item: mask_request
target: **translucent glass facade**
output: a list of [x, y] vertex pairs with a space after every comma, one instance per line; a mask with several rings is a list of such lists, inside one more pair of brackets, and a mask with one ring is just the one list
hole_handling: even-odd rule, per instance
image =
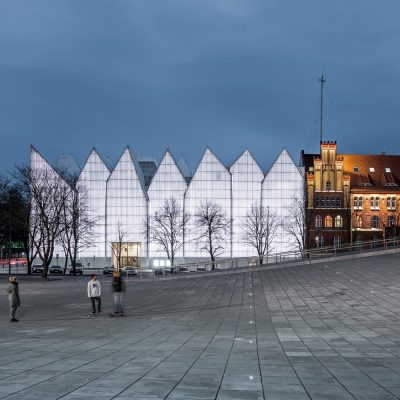
[[[46, 179], [51, 179], [53, 175], [56, 182], [59, 178], [57, 173], [51, 164], [33, 147], [31, 147], [30, 162], [32, 171], [42, 171]], [[63, 247], [55, 242], [54, 255], [58, 254], [63, 255]]]
[[245, 219], [247, 214], [253, 205], [259, 205], [261, 201], [261, 186], [264, 178], [264, 174], [249, 151], [247, 149], [233, 164], [230, 168], [232, 179], [232, 257], [245, 257], [254, 255], [254, 248], [242, 243], [241, 237], [242, 237], [241, 225]]
[[[212, 152], [207, 148], [193, 176], [186, 193], [185, 198], [185, 211], [190, 215], [194, 215], [197, 209], [206, 201], [211, 201], [220, 205], [224, 211], [227, 219], [231, 220], [232, 195], [231, 197], [232, 185], [231, 174]], [[193, 217], [185, 235], [185, 257], [207, 257], [207, 254], [199, 252], [195, 245], [196, 231], [193, 225]], [[224, 245], [224, 251], [221, 257], [231, 257], [231, 227], [229, 227], [227, 236]]]
[[[148, 205], [149, 209], [149, 216], [160, 210], [166, 200], [174, 198], [183, 209], [184, 205], [184, 197], [187, 187], [187, 183], [170, 152], [167, 150], [155, 174], [152, 179], [147, 192], [149, 201]], [[157, 246], [151, 243], [149, 245], [149, 257], [165, 257], [165, 253]], [[183, 248], [177, 255], [179, 257], [183, 257]]]
[[95, 149], [93, 149], [88, 158], [79, 176], [79, 185], [85, 189], [85, 195], [88, 201], [88, 210], [89, 218], [96, 220], [93, 232], [93, 245], [82, 251], [81, 257], [105, 257], [106, 255], [105, 237], [106, 231], [106, 200], [107, 180], [110, 175], [110, 171]]
[[[255, 250], [241, 242], [241, 225], [252, 205], [261, 204], [277, 214], [279, 218], [285, 219], [294, 197], [303, 198], [303, 176], [284, 148], [266, 176], [249, 151], [244, 151], [228, 169], [219, 160], [210, 149], [206, 149], [191, 180], [186, 179], [187, 171], [183, 174], [170, 152], [166, 151], [148, 187], [146, 189], [141, 168], [129, 148], [126, 148], [111, 172], [96, 150], [92, 150], [80, 174], [80, 181], [87, 191], [91, 216], [95, 216], [97, 220], [92, 246], [79, 255], [84, 258], [104, 258], [111, 262], [112, 256], [112, 243], [118, 242], [118, 223], [124, 235], [123, 242], [136, 247], [142, 265], [146, 265], [150, 257], [155, 260], [165, 257], [163, 251], [153, 244], [147, 245], [145, 223], [149, 215], [160, 209], [166, 199], [175, 198], [188, 214], [193, 216], [198, 208], [206, 201], [211, 201], [220, 205], [231, 223], [226, 235], [222, 257], [244, 257], [255, 256]], [[177, 257], [176, 262], [199, 257], [203, 258], [209, 256], [199, 251], [195, 243], [196, 233], [192, 220], [185, 232], [185, 245]], [[282, 252], [291, 250], [284, 230], [280, 227], [273, 245], [273, 252]], [[52, 168], [43, 157], [32, 148], [31, 159], [32, 168]]]
[[119, 241], [119, 230], [118, 225], [120, 225], [120, 229], [124, 234], [123, 242], [130, 242], [141, 243], [139, 257], [147, 257], [146, 240], [146, 236], [144, 230], [144, 222], [147, 217], [147, 197], [144, 186], [143, 177], [139, 168], [130, 149], [126, 148], [107, 181], [106, 220], [106, 256], [111, 257], [111, 244]]
[[288, 212], [295, 196], [299, 199], [303, 199], [304, 183], [304, 178], [288, 153], [284, 148], [267, 174], [262, 185], [262, 203], [264, 207], [269, 207], [271, 211], [276, 213], [281, 222], [281, 225], [277, 231], [277, 236], [272, 246], [272, 253], [278, 253], [293, 250], [289, 247], [290, 240], [286, 237], [286, 233], [282, 227], [282, 223], [288, 216]]

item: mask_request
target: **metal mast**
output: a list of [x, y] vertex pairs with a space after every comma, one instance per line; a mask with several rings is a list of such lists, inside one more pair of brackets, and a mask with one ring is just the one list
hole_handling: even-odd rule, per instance
[[324, 78], [323, 74], [319, 80], [319, 81], [321, 85], [320, 90], [320, 142], [322, 142], [323, 136], [323, 88], [324, 84], [326, 81]]

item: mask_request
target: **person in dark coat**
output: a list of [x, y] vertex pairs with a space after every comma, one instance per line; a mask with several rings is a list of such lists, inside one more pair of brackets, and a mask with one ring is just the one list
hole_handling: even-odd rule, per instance
[[124, 316], [123, 305], [123, 296], [125, 289], [124, 282], [119, 271], [114, 271], [113, 274], [112, 286], [114, 305], [114, 315], [117, 315]]
[[18, 322], [18, 319], [15, 318], [17, 309], [20, 305], [19, 289], [18, 282], [16, 277], [10, 277], [9, 279], [10, 283], [9, 287], [7, 289], [9, 301], [10, 309], [10, 322]]

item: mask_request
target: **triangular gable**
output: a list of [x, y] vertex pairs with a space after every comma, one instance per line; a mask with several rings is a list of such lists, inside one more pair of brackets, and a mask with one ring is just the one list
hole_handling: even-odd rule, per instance
[[134, 155], [128, 145], [123, 152], [111, 173], [107, 181], [115, 179], [120, 179], [124, 180], [133, 179], [133, 180], [137, 179], [140, 183], [144, 195], [147, 199], [147, 195], [144, 184], [144, 179], [143, 174], [138, 164], [135, 159]]
[[265, 180], [268, 180], [268, 178], [271, 174], [278, 173], [282, 173], [293, 172], [297, 173], [301, 175], [299, 168], [298, 168], [293, 160], [293, 159], [287, 151], [285, 147], [282, 150], [266, 175]]
[[232, 174], [239, 171], [239, 169], [243, 164], [247, 167], [250, 165], [254, 166], [253, 167], [251, 172], [254, 173], [260, 173], [262, 178], [261, 181], [264, 177], [264, 174], [261, 168], [254, 157], [251, 153], [250, 150], [246, 149], [232, 164], [229, 170]]
[[156, 182], [160, 181], [160, 176], [163, 172], [171, 175], [173, 174], [178, 175], [182, 182], [186, 186], [187, 184], [182, 172], [177, 164], [175, 159], [169, 150], [167, 149], [157, 169], [157, 170], [152, 179], [149, 186], [148, 191], [150, 191]]
[[106, 180], [109, 177], [110, 173], [109, 169], [107, 165], [99, 154], [95, 148], [93, 148], [86, 160], [84, 165], [81, 171], [79, 178], [80, 180], [85, 174], [89, 174], [93, 172], [100, 172], [106, 176]]
[[[31, 145], [30, 164], [31, 168], [34, 169], [39, 170], [41, 169], [45, 171], [53, 173], [57, 176], [61, 176], [60, 174], [47, 160], [33, 145]], [[63, 180], [67, 185], [67, 183], [64, 178]]]
[[194, 180], [195, 182], [197, 177], [200, 173], [206, 173], [210, 172], [207, 167], [207, 164], [213, 163], [219, 167], [221, 173], [222, 172], [230, 175], [229, 171], [226, 167], [208, 147], [207, 147], [203, 154], [203, 155], [194, 173], [191, 181], [189, 185], [189, 187], [193, 184]]

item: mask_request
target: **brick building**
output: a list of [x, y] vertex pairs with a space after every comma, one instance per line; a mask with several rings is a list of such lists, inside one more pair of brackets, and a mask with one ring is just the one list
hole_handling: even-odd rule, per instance
[[330, 246], [357, 241], [373, 240], [400, 234], [400, 156], [378, 155], [361, 155], [337, 154], [337, 143], [328, 141], [320, 143], [320, 154], [301, 154], [301, 164], [305, 168], [306, 190], [305, 202], [306, 208], [307, 248], [312, 248], [322, 246]]

